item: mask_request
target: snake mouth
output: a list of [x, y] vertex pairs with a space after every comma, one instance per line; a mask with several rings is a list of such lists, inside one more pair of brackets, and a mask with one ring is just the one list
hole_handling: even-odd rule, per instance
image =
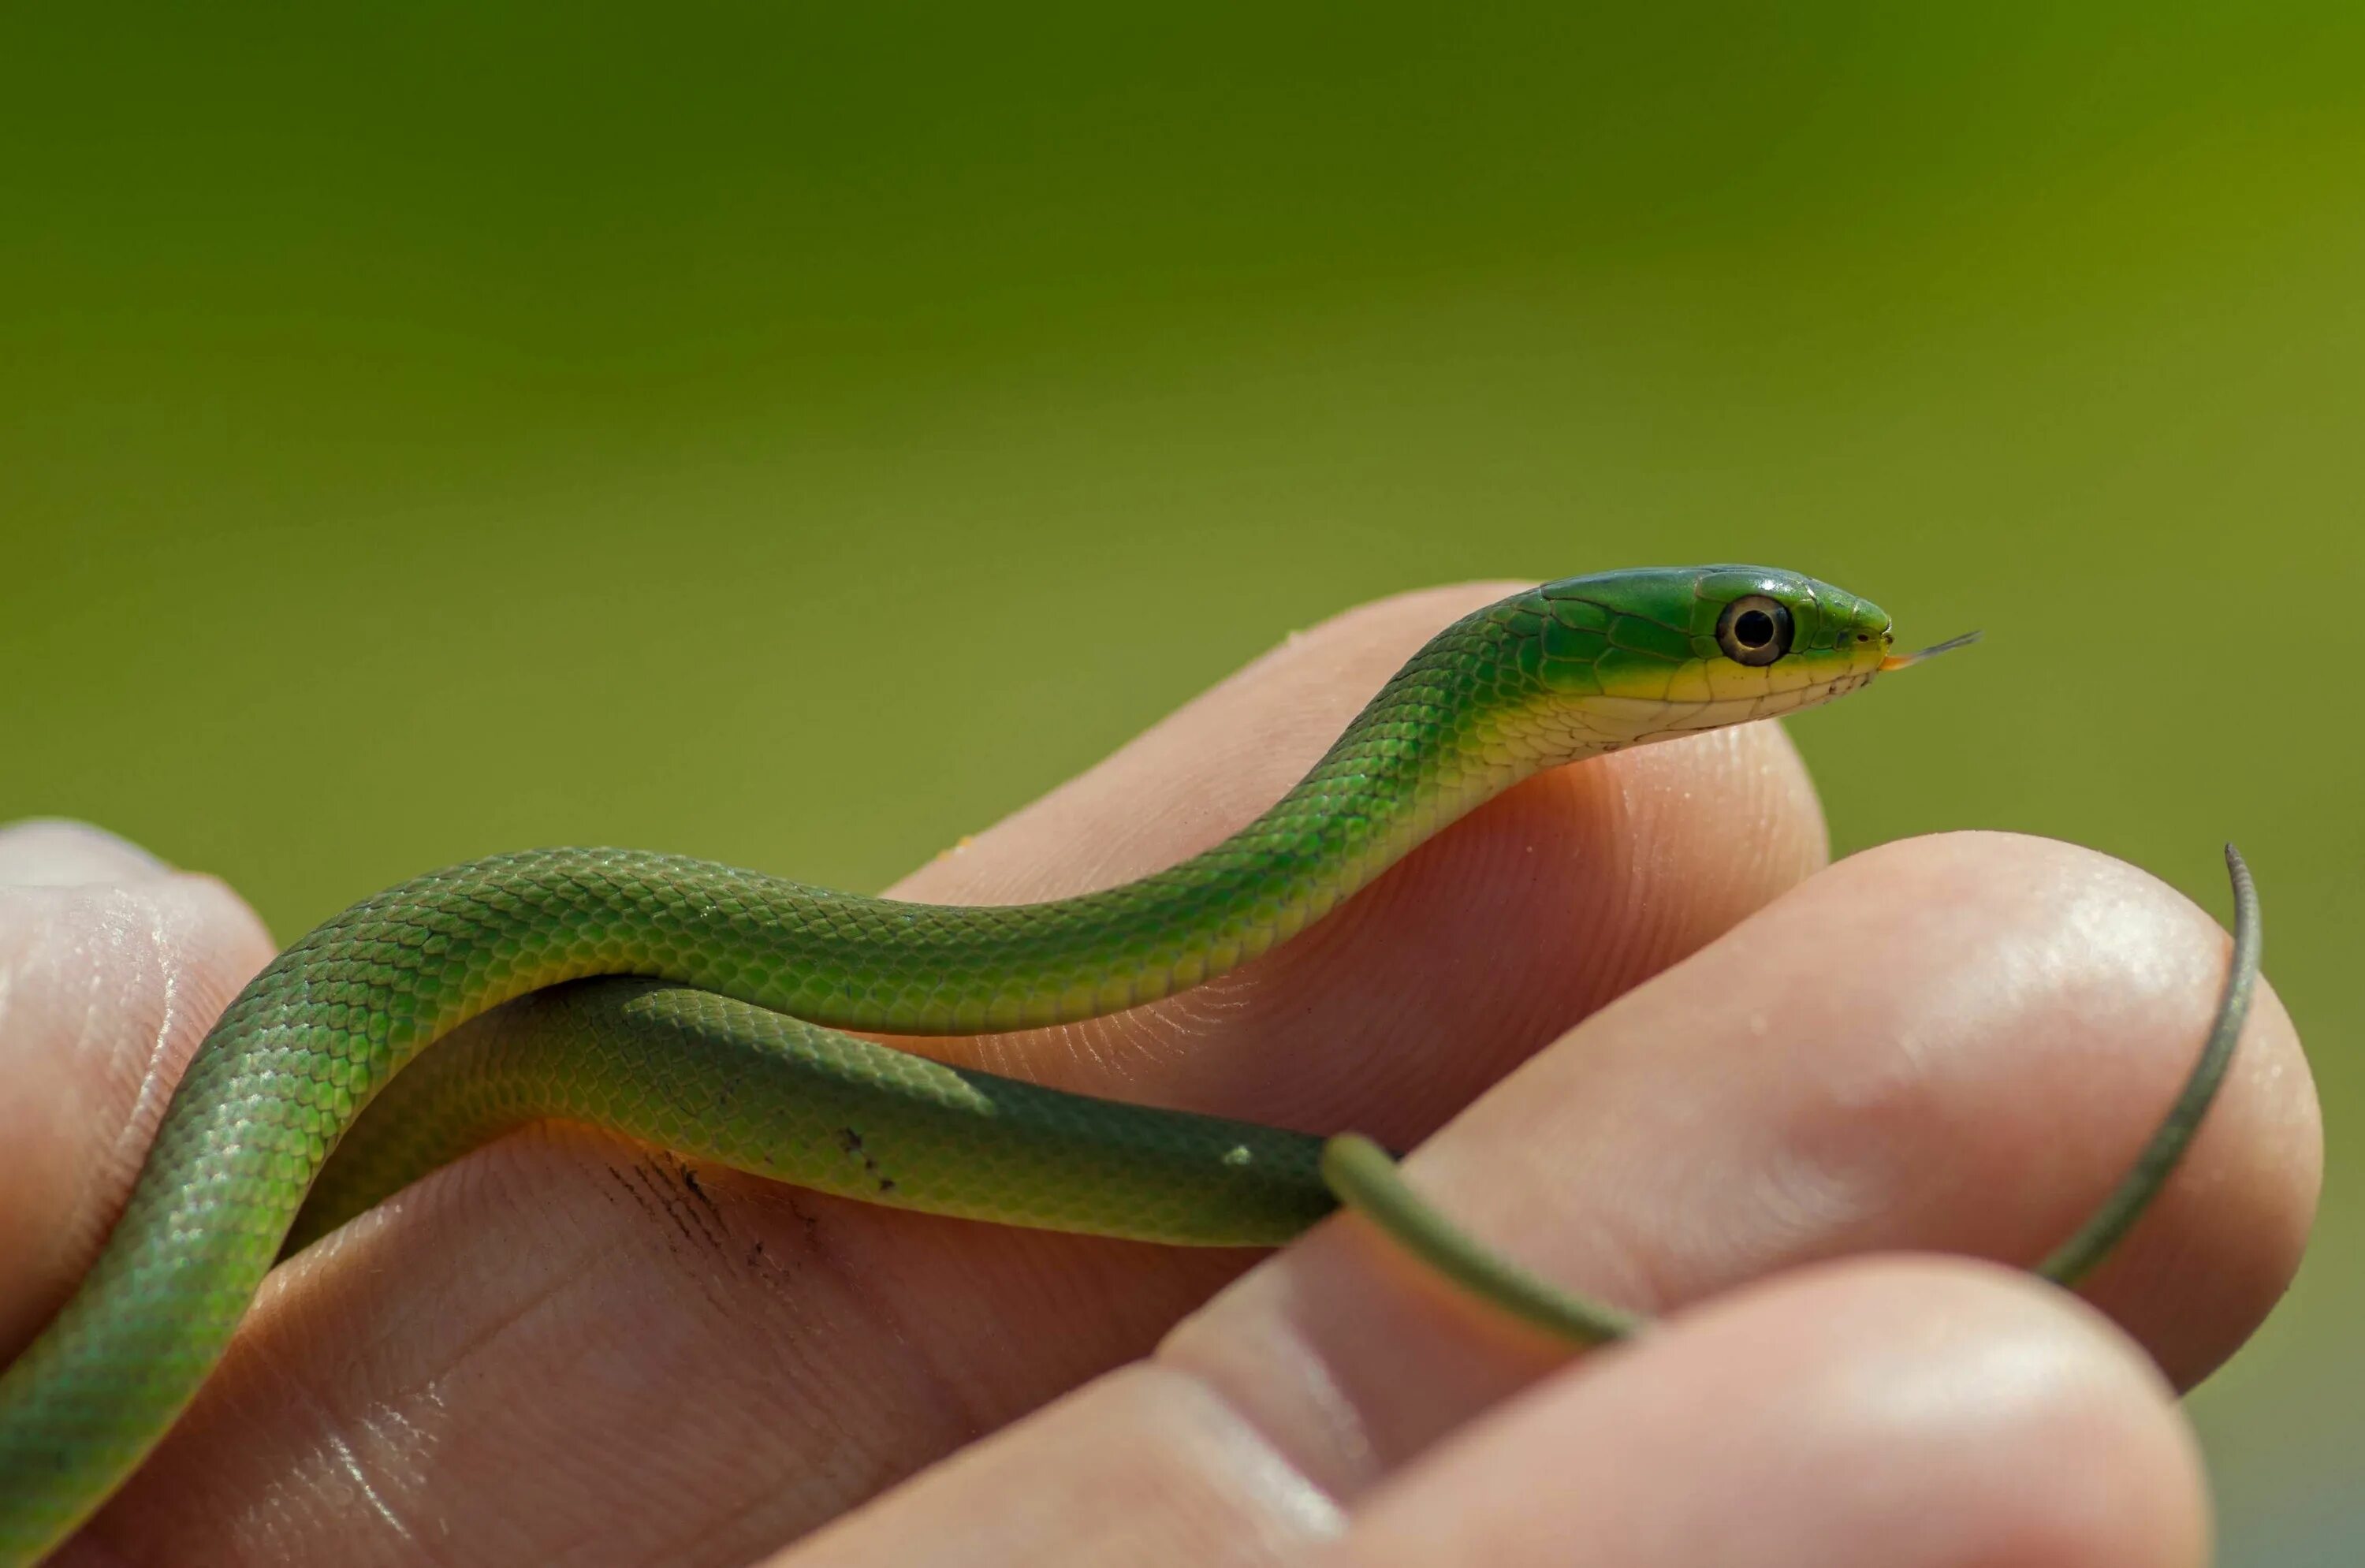
[[1865, 664], [1787, 689], [1758, 689], [1713, 698], [1669, 700], [1665, 698], [1605, 694], [1582, 705], [1590, 721], [1586, 726], [1592, 745], [1607, 750], [1684, 737], [1740, 723], [1779, 718], [1819, 706], [1859, 689], [1875, 678], [1879, 666]]

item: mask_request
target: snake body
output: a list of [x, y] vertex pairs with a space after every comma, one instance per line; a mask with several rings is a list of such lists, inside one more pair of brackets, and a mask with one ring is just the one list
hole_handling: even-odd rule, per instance
[[[1537, 771], [1599, 753], [1805, 708], [1859, 688], [1896, 658], [1887, 614], [1842, 589], [1784, 571], [1733, 566], [1638, 570], [1552, 582], [1473, 612], [1439, 633], [1389, 680], [1301, 782], [1245, 829], [1181, 865], [1104, 892], [1016, 907], [933, 906], [851, 895], [690, 859], [621, 850], [553, 849], [500, 857], [417, 878], [343, 911], [286, 950], [232, 1002], [189, 1064], [119, 1222], [78, 1293], [0, 1379], [0, 1565], [31, 1562], [88, 1517], [153, 1447], [211, 1371], [274, 1260], [504, 1128], [548, 1115], [588, 1121], [745, 1169], [857, 1198], [1003, 1222], [1188, 1244], [1275, 1245], [1298, 1234], [1347, 1193], [1411, 1241], [1451, 1242], [1450, 1227], [1418, 1214], [1388, 1221], [1386, 1161], [1357, 1146], [1230, 1121], [1088, 1099], [954, 1069], [836, 1031], [923, 1034], [1002, 1030], [1073, 1020], [1138, 1005], [1215, 976], [1290, 938], [1461, 814]], [[1430, 1248], [1440, 1266], [1517, 1311], [1530, 1286], [1547, 1320], [1567, 1297]], [[1573, 1332], [1617, 1333], [1627, 1319], [1580, 1305]]]

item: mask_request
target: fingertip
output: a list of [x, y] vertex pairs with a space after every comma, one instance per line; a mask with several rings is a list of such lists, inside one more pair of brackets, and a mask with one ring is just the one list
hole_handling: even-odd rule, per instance
[[[2207, 910], [2154, 874], [2082, 846], [2023, 834], [1957, 832], [1882, 845], [1834, 868], [1834, 880], [1898, 909], [1900, 921], [1951, 933], [1952, 946], [1993, 956], [1923, 990], [1925, 1011], [1939, 1017], [1990, 1015], [1988, 1060], [2016, 1069], [2023, 1086], [2004, 1112], [1990, 1118], [1997, 1161], [2031, 1197], [2030, 1173], [2045, 1178], [2050, 1202], [2004, 1201], [1990, 1188], [1990, 1214], [2051, 1211], [2048, 1246], [2063, 1239], [2092, 1211], [2154, 1132], [2199, 1053], [2225, 984], [2232, 936]], [[2263, 974], [2222, 1087], [2174, 1172], [2129, 1234], [2079, 1290], [2149, 1350], [2173, 1383], [2190, 1388], [2222, 1363], [2267, 1316], [2295, 1277], [2314, 1221], [2323, 1177], [2322, 1108], [2292, 1016]], [[2271, 924], [2271, 877], [2262, 897]]]
[[[2316, 1215], [2324, 1178], [2324, 1133], [2320, 1101], [2302, 1041], [2289, 1012], [2262, 974], [2218, 1094], [2165, 1185], [2119, 1247], [2079, 1287], [2084, 1294], [2151, 1350], [2164, 1373], [2180, 1389], [2197, 1385], [2231, 1356], [2287, 1293], [2302, 1264]], [[2160, 1031], [2160, 1053], [2177, 1072], [2189, 1071], [2222, 986], [2231, 943], [2208, 914], [2163, 884], [2156, 885], [2172, 931], [2162, 943], [2181, 980], [2169, 981], [2165, 1006], [2181, 1004], [2190, 1023]], [[2166, 1107], [2166, 1090], [2146, 1087], [2157, 1117]]]
[[28, 818], [0, 825], [0, 887], [54, 887], [144, 881], [172, 874], [172, 868], [157, 857], [129, 840], [88, 823], [64, 818]]

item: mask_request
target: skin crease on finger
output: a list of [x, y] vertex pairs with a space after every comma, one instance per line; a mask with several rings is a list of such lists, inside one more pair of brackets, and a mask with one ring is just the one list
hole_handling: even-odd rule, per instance
[[[1153, 1344], [1161, 1331], [1251, 1258], [1039, 1236], [838, 1204], [571, 1132], [513, 1138], [434, 1178], [274, 1278], [223, 1371], [172, 1439], [94, 1529], [125, 1561], [176, 1560], [202, 1540], [208, 1561], [464, 1561], [744, 1562]], [[929, 1042], [933, 1050], [1077, 1088], [1316, 1127], [1352, 1125], [1408, 1143], [1594, 1006], [1695, 949], [1821, 863], [1823, 826], [1796, 753], [1770, 724], [1642, 751], [1537, 779], [1462, 823], [1306, 937], [1230, 980], [1123, 1020], [989, 1042]], [[1447, 619], [1505, 590], [1488, 584], [1387, 600], [1296, 638], [1097, 769], [897, 889], [904, 896], [999, 902], [1106, 885], [1210, 844], [1282, 792], [1399, 661]]]

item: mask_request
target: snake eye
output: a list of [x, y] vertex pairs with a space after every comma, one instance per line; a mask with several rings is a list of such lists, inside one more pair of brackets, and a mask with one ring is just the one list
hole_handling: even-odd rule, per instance
[[1743, 666], [1761, 666], [1775, 663], [1790, 650], [1793, 637], [1793, 619], [1788, 608], [1776, 599], [1763, 595], [1749, 595], [1732, 601], [1722, 610], [1716, 627], [1716, 637], [1725, 655]]

